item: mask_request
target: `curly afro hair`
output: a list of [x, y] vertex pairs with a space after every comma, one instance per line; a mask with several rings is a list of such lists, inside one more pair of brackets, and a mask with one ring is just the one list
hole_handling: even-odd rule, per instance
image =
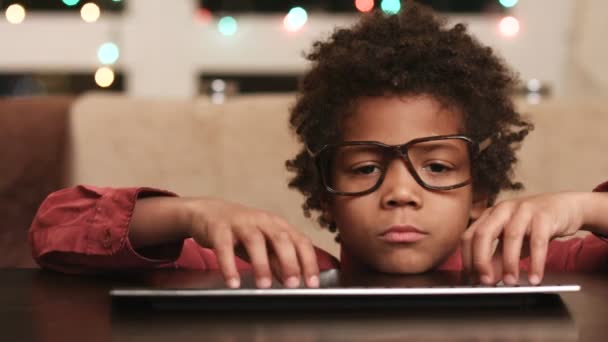
[[[365, 15], [354, 27], [336, 30], [327, 41], [316, 41], [307, 57], [313, 64], [301, 82], [298, 99], [291, 111], [290, 127], [304, 146], [294, 158], [285, 162], [287, 169], [295, 174], [288, 186], [299, 190], [305, 197], [303, 208], [305, 216], [310, 217], [312, 211], [321, 212], [325, 192], [313, 158], [306, 152], [306, 146], [316, 151], [324, 144], [339, 142], [340, 138], [340, 124], [343, 116], [354, 110], [357, 99], [366, 96], [406, 96], [429, 95], [444, 105], [457, 109], [464, 115], [463, 133], [478, 142], [495, 135], [493, 142], [472, 164], [474, 192], [483, 194], [489, 198], [488, 206], [493, 204], [501, 190], [519, 190], [523, 185], [512, 180], [512, 169], [516, 161], [515, 150], [533, 127], [516, 112], [511, 98], [518, 81], [517, 77], [491, 49], [483, 45], [470, 35], [462, 23], [449, 28], [445, 20], [423, 6], [409, 2], [398, 15], [386, 15], [379, 11]], [[320, 214], [317, 221], [323, 226], [329, 225]]]

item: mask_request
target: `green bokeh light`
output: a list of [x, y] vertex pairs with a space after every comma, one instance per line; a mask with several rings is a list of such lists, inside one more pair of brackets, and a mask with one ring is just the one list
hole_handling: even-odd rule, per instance
[[383, 0], [381, 3], [381, 10], [388, 14], [397, 14], [401, 9], [401, 1], [399, 0]]
[[102, 44], [98, 50], [98, 58], [101, 63], [106, 65], [113, 64], [118, 60], [120, 54], [118, 46], [115, 43], [110, 42]]
[[300, 27], [304, 25], [307, 21], [308, 17], [306, 10], [305, 10], [301, 7], [294, 7], [289, 11], [288, 16], [289, 23], [296, 27]]
[[80, 1], [81, 0], [62, 0], [65, 5], [69, 6], [73, 6], [77, 5]]
[[514, 7], [518, 2], [518, 0], [499, 0], [500, 4], [505, 7], [508, 8]]
[[226, 16], [226, 17], [221, 18], [218, 23], [218, 29], [221, 34], [228, 36], [234, 35], [237, 32], [238, 28], [238, 24], [235, 18], [234, 18], [230, 16]]

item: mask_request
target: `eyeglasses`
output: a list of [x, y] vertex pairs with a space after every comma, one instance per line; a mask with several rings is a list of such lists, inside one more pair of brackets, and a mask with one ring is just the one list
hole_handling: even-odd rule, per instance
[[487, 138], [483, 142], [478, 143], [463, 135], [442, 135], [415, 139], [400, 145], [389, 145], [374, 141], [350, 141], [334, 144], [324, 145], [317, 153], [307, 149], [310, 155], [314, 158], [326, 190], [333, 194], [350, 196], [363, 195], [373, 192], [380, 187], [386, 175], [390, 163], [396, 158], [402, 159], [410, 173], [419, 185], [426, 189], [444, 191], [462, 187], [472, 182], [471, 161], [475, 158], [492, 143], [493, 137]]

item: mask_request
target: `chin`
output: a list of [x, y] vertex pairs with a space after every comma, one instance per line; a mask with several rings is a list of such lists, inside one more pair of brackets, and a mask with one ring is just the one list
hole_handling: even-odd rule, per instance
[[399, 274], [417, 274], [424, 273], [432, 269], [435, 264], [430, 256], [410, 253], [393, 253], [395, 254], [379, 260], [375, 260], [374, 265], [376, 269], [384, 273]]

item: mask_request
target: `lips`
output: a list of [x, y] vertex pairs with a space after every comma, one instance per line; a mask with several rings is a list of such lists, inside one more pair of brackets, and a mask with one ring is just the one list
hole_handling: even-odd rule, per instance
[[394, 225], [389, 228], [380, 234], [379, 237], [383, 241], [391, 243], [413, 243], [421, 240], [428, 236], [428, 232], [422, 230], [413, 226], [407, 225]]

